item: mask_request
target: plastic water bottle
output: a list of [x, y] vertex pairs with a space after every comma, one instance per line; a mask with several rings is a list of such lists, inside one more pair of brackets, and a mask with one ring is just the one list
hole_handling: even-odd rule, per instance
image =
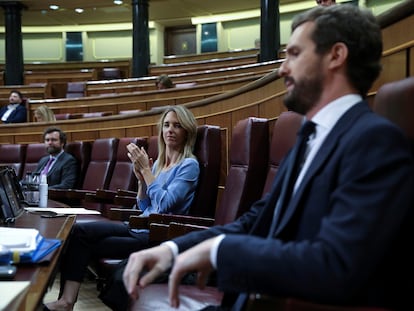
[[47, 207], [48, 201], [48, 190], [47, 177], [44, 173], [43, 175], [42, 173], [39, 186], [39, 207], [43, 208]]

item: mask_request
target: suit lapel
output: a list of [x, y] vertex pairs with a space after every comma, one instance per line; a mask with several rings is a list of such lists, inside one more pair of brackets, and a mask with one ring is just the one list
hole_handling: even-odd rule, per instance
[[295, 194], [292, 198], [282, 218], [278, 220], [280, 222], [276, 229], [275, 235], [278, 235], [288, 223], [298, 207], [300, 201], [305, 189], [306, 189], [316, 172], [320, 170], [323, 165], [328, 161], [332, 154], [340, 143], [341, 138], [354, 123], [359, 116], [370, 110], [364, 101], [365, 105], [360, 103], [355, 105], [350, 109], [341, 117], [328, 135], [315, 156]]

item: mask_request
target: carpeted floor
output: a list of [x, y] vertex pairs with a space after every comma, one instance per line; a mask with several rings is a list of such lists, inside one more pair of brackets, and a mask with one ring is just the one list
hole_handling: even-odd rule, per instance
[[[110, 311], [111, 309], [105, 306], [98, 297], [98, 293], [95, 280], [90, 279], [86, 278], [84, 283], [82, 283], [77, 303], [75, 304], [74, 311]], [[60, 277], [61, 276], [57, 275], [54, 282], [52, 287], [45, 296], [43, 301], [46, 303], [56, 300], [58, 296], [60, 283]]]

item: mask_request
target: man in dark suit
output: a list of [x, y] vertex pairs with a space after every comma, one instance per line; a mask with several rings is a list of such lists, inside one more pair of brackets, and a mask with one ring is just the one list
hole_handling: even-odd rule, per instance
[[[138, 298], [137, 285], [144, 287], [153, 281], [160, 273], [172, 268], [169, 279], [169, 300], [173, 307], [179, 306], [179, 282], [187, 272], [198, 271], [198, 285], [202, 285], [212, 271], [216, 271], [218, 288], [225, 293], [222, 305], [207, 310], [225, 310], [233, 305], [233, 310], [242, 310], [246, 295], [235, 295], [237, 301], [227, 294], [253, 293], [298, 298], [324, 304], [382, 307], [397, 310], [414, 310], [412, 295], [414, 275], [414, 260], [410, 246], [414, 235], [413, 198], [414, 180], [413, 160], [406, 138], [401, 130], [390, 122], [373, 113], [364, 99], [373, 82], [379, 75], [382, 49], [381, 30], [372, 13], [353, 5], [340, 6], [316, 7], [295, 17], [292, 26], [292, 34], [286, 49], [286, 58], [279, 70], [287, 89], [285, 104], [289, 109], [300, 113], [316, 125], [316, 131], [311, 135], [307, 144], [307, 155], [291, 192], [286, 192], [283, 186], [291, 159], [291, 152], [283, 162], [270, 192], [237, 220], [229, 224], [191, 233], [155, 247], [131, 254], [123, 274], [123, 280], [127, 291], [132, 298]], [[148, 273], [141, 275], [142, 269], [147, 269]], [[282, 201], [281, 196], [291, 198]]]
[[9, 95], [9, 104], [0, 108], [0, 120], [4, 123], [21, 123], [27, 121], [27, 110], [25, 105], [23, 102], [23, 96], [20, 92], [16, 90], [12, 90]]
[[35, 173], [46, 174], [49, 188], [52, 189], [68, 189], [72, 188], [76, 185], [78, 172], [78, 164], [75, 158], [70, 154], [64, 151], [64, 148], [66, 144], [66, 133], [59, 128], [55, 127], [48, 127], [43, 134], [43, 138], [48, 155], [41, 158], [36, 169]]

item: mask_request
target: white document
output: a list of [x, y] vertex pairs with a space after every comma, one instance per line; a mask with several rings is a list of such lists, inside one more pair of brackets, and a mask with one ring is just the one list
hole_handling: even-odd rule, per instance
[[[19, 302], [24, 296], [27, 291], [28, 291], [30, 283], [29, 281], [0, 281], [0, 311], [13, 311], [18, 310]], [[13, 302], [13, 306], [9, 305]]]
[[47, 208], [31, 207], [27, 207], [24, 209], [30, 212], [53, 212], [57, 214], [58, 215], [70, 215], [87, 214], [98, 215], [102, 214], [99, 211], [86, 209], [84, 208]]

